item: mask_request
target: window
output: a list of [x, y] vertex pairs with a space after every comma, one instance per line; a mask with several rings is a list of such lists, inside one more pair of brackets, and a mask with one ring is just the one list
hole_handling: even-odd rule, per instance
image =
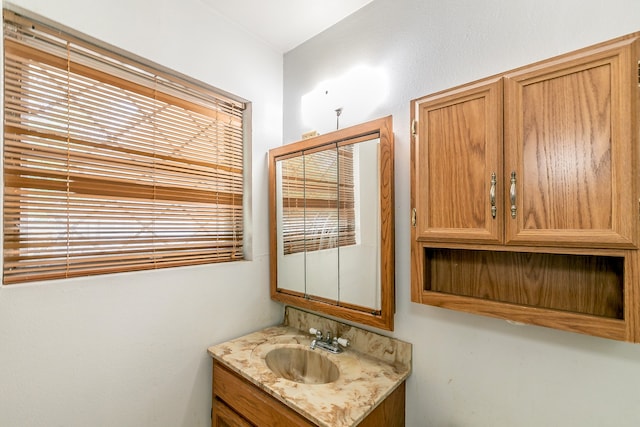
[[28, 281], [238, 260], [243, 258], [243, 121], [246, 109], [244, 104], [210, 87], [103, 48], [91, 42], [5, 10], [4, 15], [4, 178], [4, 284]]

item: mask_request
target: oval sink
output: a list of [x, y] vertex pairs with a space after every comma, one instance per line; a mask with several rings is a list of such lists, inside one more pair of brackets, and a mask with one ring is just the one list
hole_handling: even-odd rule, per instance
[[336, 365], [328, 358], [316, 351], [312, 351], [305, 348], [295, 347], [284, 347], [271, 350], [266, 354], [265, 359], [267, 365], [271, 371], [279, 377], [300, 383], [311, 384], [323, 384], [332, 382], [338, 379], [340, 374]]

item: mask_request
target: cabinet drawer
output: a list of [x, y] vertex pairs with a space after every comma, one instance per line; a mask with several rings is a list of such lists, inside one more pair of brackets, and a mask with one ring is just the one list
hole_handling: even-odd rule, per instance
[[282, 403], [243, 379], [214, 360], [213, 371], [213, 390], [214, 398], [219, 398], [235, 411], [252, 423], [258, 426], [275, 426], [289, 427], [296, 426], [307, 427], [316, 425], [311, 423]]

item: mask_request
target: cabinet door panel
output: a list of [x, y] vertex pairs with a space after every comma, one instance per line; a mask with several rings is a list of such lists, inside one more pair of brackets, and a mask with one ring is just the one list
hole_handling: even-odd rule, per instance
[[[213, 393], [214, 399], [220, 399], [231, 409], [238, 414], [242, 414], [242, 418], [250, 424], [259, 426], [311, 427], [315, 425], [266, 393], [246, 381], [215, 360], [213, 364]], [[240, 424], [231, 424], [235, 427], [240, 427]]]
[[[635, 50], [631, 41], [624, 41], [612, 47], [583, 52], [543, 66], [536, 66], [507, 75], [505, 82], [505, 173], [516, 172], [516, 214], [506, 216], [507, 244], [552, 244], [556, 246], [618, 247], [636, 247], [637, 192], [634, 160], [637, 149], [631, 144], [635, 106], [629, 91], [638, 91], [634, 75], [637, 71], [631, 58]], [[511, 209], [511, 200], [506, 200], [505, 209]]]
[[[414, 192], [416, 212], [417, 240], [498, 243], [502, 240], [501, 188], [502, 152], [502, 82], [498, 79], [492, 79], [431, 96], [415, 101], [414, 114], [418, 122], [414, 156], [416, 184]], [[495, 216], [491, 209], [492, 173], [497, 177], [493, 190], [496, 196], [496, 207]]]
[[212, 427], [253, 427], [253, 425], [248, 422], [221, 401], [214, 397], [213, 401], [212, 422]]

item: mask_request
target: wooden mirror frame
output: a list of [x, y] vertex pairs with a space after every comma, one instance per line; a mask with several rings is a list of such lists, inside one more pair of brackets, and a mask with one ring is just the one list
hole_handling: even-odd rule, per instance
[[[273, 300], [294, 306], [322, 313], [339, 318], [387, 330], [393, 330], [393, 322], [395, 310], [395, 249], [394, 218], [394, 143], [391, 116], [382, 118], [275, 148], [269, 151], [269, 227], [270, 249], [270, 293]], [[377, 310], [346, 303], [327, 302], [316, 299], [307, 299], [303, 293], [278, 288], [276, 193], [276, 161], [280, 158], [306, 150], [350, 140], [365, 140], [373, 138], [380, 138], [379, 165], [380, 231], [380, 273], [381, 309]]]

